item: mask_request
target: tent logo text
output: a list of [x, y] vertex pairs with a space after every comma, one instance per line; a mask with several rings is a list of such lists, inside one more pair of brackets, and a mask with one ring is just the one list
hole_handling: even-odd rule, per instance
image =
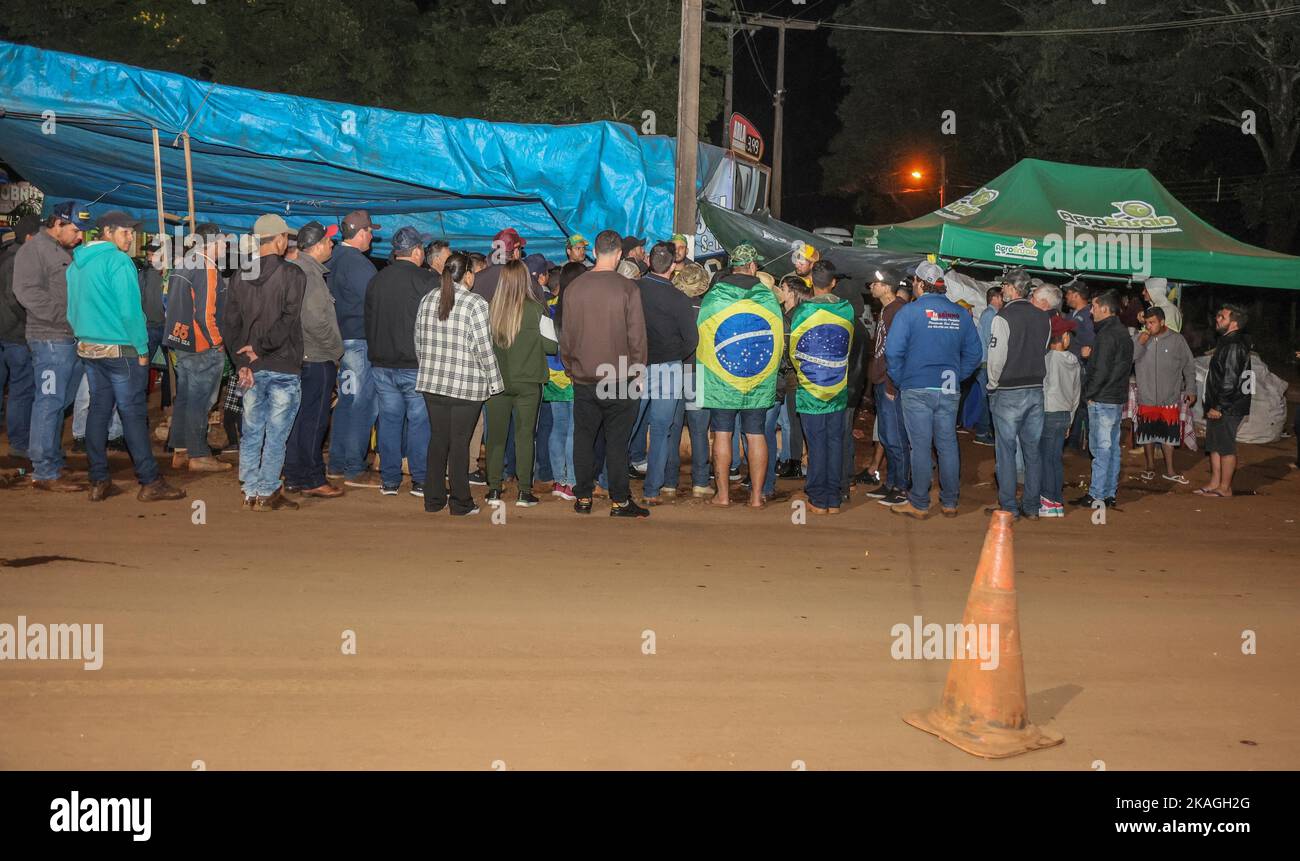
[[937, 211], [940, 216], [952, 218], [968, 217], [977, 214], [985, 207], [992, 203], [1000, 195], [998, 190], [982, 187], [968, 195], [967, 195]]
[[994, 252], [996, 256], [1037, 261], [1039, 252], [1036, 240], [1029, 238], [1022, 238], [1020, 242], [1014, 245], [998, 243], [994, 245]]
[[1091, 216], [1058, 209], [1057, 214], [1066, 225], [1089, 229], [1102, 229], [1116, 231], [1143, 232], [1182, 232], [1175, 217], [1157, 214], [1155, 206], [1143, 200], [1111, 202], [1116, 211], [1106, 216]]

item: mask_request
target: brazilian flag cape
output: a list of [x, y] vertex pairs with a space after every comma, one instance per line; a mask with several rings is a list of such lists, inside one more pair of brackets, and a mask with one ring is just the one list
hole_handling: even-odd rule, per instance
[[822, 414], [844, 409], [847, 405], [847, 371], [853, 336], [853, 308], [848, 301], [837, 299], [828, 302], [816, 300], [803, 301], [792, 312], [790, 324], [790, 354], [797, 378], [796, 409], [799, 413]]
[[[547, 355], [548, 379], [544, 384], [542, 393], [544, 402], [570, 402], [574, 400], [574, 393], [571, 380], [566, 371], [558, 355]], [[546, 308], [549, 317], [554, 318], [558, 297], [552, 297], [548, 302]]]
[[699, 342], [697, 350], [697, 384], [701, 387], [703, 407], [731, 410], [769, 408], [775, 403], [778, 371], [783, 351], [784, 332], [781, 309], [773, 292], [762, 284], [749, 288], [740, 287], [722, 280], [704, 294], [698, 318]]

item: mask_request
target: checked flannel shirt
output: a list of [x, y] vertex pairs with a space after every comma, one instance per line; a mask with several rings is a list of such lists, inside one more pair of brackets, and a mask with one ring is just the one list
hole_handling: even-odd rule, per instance
[[446, 321], [439, 320], [437, 312], [442, 288], [431, 291], [422, 300], [417, 314], [415, 330], [416, 353], [419, 363], [416, 387], [417, 391], [472, 401], [481, 401], [504, 390], [504, 384], [492, 346], [489, 324], [489, 306], [487, 300], [456, 284], [456, 301]]

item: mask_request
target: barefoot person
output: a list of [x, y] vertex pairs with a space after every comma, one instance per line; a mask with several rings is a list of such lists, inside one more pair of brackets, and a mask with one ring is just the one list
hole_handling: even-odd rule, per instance
[[1211, 480], [1196, 492], [1205, 496], [1228, 497], [1233, 495], [1231, 484], [1237, 463], [1236, 434], [1240, 424], [1250, 411], [1253, 389], [1249, 339], [1242, 330], [1248, 321], [1245, 309], [1229, 304], [1222, 307], [1215, 317], [1215, 327], [1220, 336], [1209, 366], [1205, 386], [1206, 448], [1211, 460]]

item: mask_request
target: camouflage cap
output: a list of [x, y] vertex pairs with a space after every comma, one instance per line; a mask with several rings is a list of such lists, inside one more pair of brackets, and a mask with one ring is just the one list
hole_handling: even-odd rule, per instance
[[751, 263], [763, 263], [765, 259], [751, 243], [742, 243], [734, 248], [729, 254], [731, 266], [736, 267], [747, 265]]
[[701, 265], [697, 263], [689, 263], [678, 270], [673, 277], [673, 282], [676, 287], [689, 297], [694, 298], [699, 296], [706, 292], [709, 286], [709, 276], [707, 270]]

